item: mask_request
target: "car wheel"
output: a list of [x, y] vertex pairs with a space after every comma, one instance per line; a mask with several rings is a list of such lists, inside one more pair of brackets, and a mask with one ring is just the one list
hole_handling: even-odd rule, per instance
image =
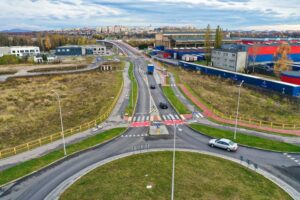
[[214, 147], [214, 144], [209, 145], [212, 147]]
[[231, 151], [228, 147], [227, 150], [229, 153]]

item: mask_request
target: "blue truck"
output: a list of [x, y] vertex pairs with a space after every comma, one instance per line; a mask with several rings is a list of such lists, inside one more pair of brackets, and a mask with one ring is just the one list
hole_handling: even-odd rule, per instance
[[147, 73], [149, 74], [153, 74], [154, 72], [154, 65], [152, 64], [148, 64], [147, 69]]

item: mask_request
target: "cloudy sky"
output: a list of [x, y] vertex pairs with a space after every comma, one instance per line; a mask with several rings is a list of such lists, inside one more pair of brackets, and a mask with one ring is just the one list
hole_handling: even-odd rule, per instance
[[275, 0], [130, 0], [29, 0], [0, 0], [0, 30], [5, 30], [14, 28], [36, 30], [42, 30], [66, 28], [77, 27], [90, 27], [112, 25], [150, 25], [154, 26], [171, 25], [192, 25], [198, 27], [205, 27], [209, 22], [213, 27], [220, 25], [225, 29], [239, 29], [250, 30], [254, 29], [259, 30], [274, 29], [300, 30], [300, 5], [299, 0], [285, 0], [281, 1]]

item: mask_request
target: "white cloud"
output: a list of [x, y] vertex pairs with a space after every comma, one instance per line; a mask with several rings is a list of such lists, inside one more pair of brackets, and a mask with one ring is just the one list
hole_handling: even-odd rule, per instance
[[0, 14], [0, 18], [3, 19], [7, 18], [12, 19], [26, 19], [47, 18], [52, 17], [53, 19], [64, 20], [62, 19], [85, 18], [90, 18], [91, 16], [95, 16], [102, 17], [100, 16], [120, 15], [121, 11], [117, 9], [105, 6], [88, 3], [82, 0], [66, 0], [62, 1], [54, 0], [50, 1], [44, 0], [35, 0], [37, 1], [29, 0], [10, 0], [6, 1], [1, 0], [0, 3], [1, 10]]

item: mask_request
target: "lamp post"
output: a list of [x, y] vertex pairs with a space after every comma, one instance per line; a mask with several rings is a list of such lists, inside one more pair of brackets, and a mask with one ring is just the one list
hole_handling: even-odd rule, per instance
[[175, 168], [175, 160], [176, 144], [176, 132], [177, 126], [174, 122], [174, 138], [173, 142], [174, 140], [173, 147], [173, 156], [172, 171], [172, 185], [171, 196], [171, 200], [174, 200], [174, 184]]
[[234, 134], [234, 140], [236, 140], [237, 127], [238, 121], [239, 108], [240, 98], [240, 94], [242, 85], [244, 82], [244, 80], [242, 80], [240, 84], [237, 86], [239, 87], [238, 96], [237, 108], [236, 117], [235, 125]]
[[56, 94], [59, 106], [60, 115], [61, 127], [61, 132], [63, 143], [64, 154], [65, 156], [67, 155], [65, 141], [64, 132], [63, 121], [62, 116], [62, 112], [60, 100], [60, 96], [59, 95], [56, 91], [52, 90], [52, 92], [54, 92]]

